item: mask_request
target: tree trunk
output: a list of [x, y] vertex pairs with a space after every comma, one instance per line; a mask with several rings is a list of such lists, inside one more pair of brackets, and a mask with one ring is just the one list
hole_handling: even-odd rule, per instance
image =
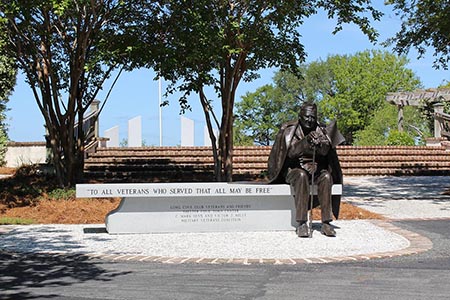
[[[67, 130], [65, 126], [58, 128], [53, 127], [49, 124], [47, 124], [48, 131], [52, 153], [52, 162], [58, 182], [58, 185], [62, 188], [72, 187], [82, 178], [83, 172], [83, 164], [84, 156], [83, 149], [76, 146], [74, 142], [74, 137], [69, 134], [74, 132], [73, 131]], [[76, 143], [83, 143], [80, 137]]]
[[51, 124], [47, 124], [48, 132], [52, 154], [52, 162], [57, 180], [60, 187], [64, 187], [65, 183], [64, 182], [64, 173], [63, 163], [61, 157], [61, 152], [59, 151], [61, 148], [57, 141], [60, 140], [57, 136], [57, 134], [55, 128], [51, 127]]
[[224, 105], [223, 110], [221, 126], [220, 131], [219, 145], [221, 161], [221, 165], [224, 175], [224, 180], [228, 182], [232, 182], [233, 164], [233, 141], [232, 136], [233, 122], [232, 105]]
[[232, 136], [233, 130], [233, 117], [232, 113], [231, 113], [227, 115], [228, 118], [226, 122], [226, 133], [224, 141], [225, 141], [224, 150], [224, 176], [227, 182], [232, 182], [233, 180], [232, 175], [233, 177], [233, 134]]
[[[221, 163], [221, 159], [217, 147], [217, 142], [212, 125], [211, 119], [210, 116], [210, 111], [213, 115], [213, 113], [210, 108], [210, 106], [203, 91], [203, 89], [200, 89], [199, 96], [200, 94], [200, 100], [205, 116], [207, 126], [209, 135], [211, 140], [212, 149], [214, 162], [214, 176], [215, 181], [222, 181]], [[217, 124], [217, 119], [216, 122]]]
[[234, 117], [233, 112], [236, 90], [246, 68], [245, 64], [245, 60], [247, 56], [246, 52], [241, 52], [238, 56], [234, 58], [235, 60], [234, 66], [232, 66], [232, 55], [228, 56], [227, 61], [221, 74], [222, 90], [222, 112], [221, 137], [220, 142], [222, 142], [220, 149], [223, 163], [224, 176], [227, 182], [231, 182], [233, 173], [233, 127]]

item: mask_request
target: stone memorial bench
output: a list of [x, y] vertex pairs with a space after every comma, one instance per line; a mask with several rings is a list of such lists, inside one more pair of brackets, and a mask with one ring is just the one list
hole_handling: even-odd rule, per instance
[[[105, 221], [107, 233], [114, 234], [145, 233], [190, 232], [258, 231], [291, 230], [295, 228], [295, 208], [290, 186], [286, 184], [236, 183], [212, 182], [197, 182], [195, 183], [144, 183], [78, 184], [76, 188], [76, 196], [80, 198], [121, 197], [121, 202], [116, 209], [107, 214]], [[342, 195], [342, 185], [335, 184], [332, 189], [332, 195]]]

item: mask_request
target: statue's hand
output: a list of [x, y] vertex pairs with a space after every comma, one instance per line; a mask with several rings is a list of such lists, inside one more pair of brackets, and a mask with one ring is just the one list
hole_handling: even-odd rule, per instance
[[309, 143], [312, 147], [319, 147], [325, 144], [325, 145], [329, 144], [329, 140], [328, 139], [324, 134], [320, 132], [312, 131], [307, 135], [307, 139]]
[[308, 162], [310, 163], [305, 163], [301, 165], [303, 169], [307, 171], [310, 174], [314, 174], [316, 172], [317, 168], [317, 163], [313, 162]]
[[318, 134], [319, 142], [321, 145], [330, 145], [330, 142], [326, 135], [322, 132], [321, 132]]
[[306, 138], [307, 138], [308, 143], [313, 147], [317, 146], [319, 145], [319, 141], [317, 133], [314, 131], [313, 131], [309, 133]]

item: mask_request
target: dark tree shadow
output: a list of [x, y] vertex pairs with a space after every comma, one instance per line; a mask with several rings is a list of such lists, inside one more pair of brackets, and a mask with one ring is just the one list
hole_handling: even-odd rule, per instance
[[[113, 272], [105, 270], [101, 266], [102, 262], [95, 262], [85, 255], [61, 255], [39, 254], [19, 254], [0, 252], [0, 299], [34, 299], [42, 297], [41, 295], [34, 295], [26, 289], [29, 288], [51, 287], [62, 286], [68, 286], [82, 282], [95, 280], [101, 282], [109, 281], [118, 276], [126, 275], [131, 272]], [[44, 297], [49, 299], [60, 297], [59, 295], [51, 294]]]
[[[41, 297], [33, 294], [26, 289], [45, 287], [67, 286], [86, 281], [97, 281], [102, 282], [111, 280], [115, 277], [125, 275], [130, 272], [112, 272], [102, 268], [103, 261], [92, 259], [82, 253], [82, 246], [72, 238], [69, 231], [48, 226], [44, 226], [31, 230], [21, 230], [19, 226], [6, 233], [1, 234], [0, 245], [0, 300], [9, 299], [35, 299]], [[59, 295], [46, 295], [45, 298], [55, 298]], [[59, 233], [46, 236], [45, 233]], [[89, 238], [96, 238], [95, 235]], [[18, 252], [24, 249], [25, 252]]]
[[365, 204], [375, 207], [379, 206], [383, 206], [383, 200], [426, 200], [436, 204], [450, 203], [450, 196], [445, 192], [450, 186], [450, 176], [404, 176], [400, 177], [390, 176], [388, 177], [374, 177], [370, 178], [370, 184], [345, 184], [345, 177], [344, 180], [343, 197], [356, 198], [366, 201]]

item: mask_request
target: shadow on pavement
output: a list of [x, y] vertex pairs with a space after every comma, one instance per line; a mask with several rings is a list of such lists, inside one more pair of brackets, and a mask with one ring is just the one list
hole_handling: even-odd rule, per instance
[[[63, 229], [57, 226], [50, 225], [44, 226], [36, 226], [30, 225], [34, 227], [31, 231], [26, 225], [25, 227], [21, 226], [12, 229], [2, 236], [0, 249], [8, 250], [20, 248], [27, 249], [28, 252], [33, 253], [33, 252], [40, 253], [46, 252], [47, 253], [69, 252], [74, 253], [84, 253], [85, 248], [82, 243], [73, 236], [73, 230], [68, 228], [67, 229]], [[85, 235], [84, 240], [100, 242], [109, 240], [112, 238], [104, 234], [100, 235], [98, 233], [106, 233], [106, 227], [86, 227], [88, 228], [81, 229]]]
[[[98, 263], [94, 263], [85, 256], [81, 255], [63, 256], [59, 255], [55, 256], [47, 254], [40, 254], [16, 255], [8, 253], [0, 252], [0, 299], [32, 299], [41, 298], [43, 295], [33, 295], [28, 289], [33, 288], [37, 288], [61, 286], [67, 286], [86, 281], [98, 281], [100, 282], [109, 281], [118, 276], [126, 275], [131, 272], [115, 272], [107, 271], [101, 268]], [[49, 299], [60, 297], [57, 295], [51, 294], [44, 297]]]
[[426, 200], [435, 199], [450, 199], [450, 196], [442, 194], [450, 188], [450, 177], [446, 176], [404, 176], [402, 177], [385, 177], [355, 178], [349, 179], [347, 185], [344, 177], [344, 197], [352, 197], [378, 199], [378, 198], [390, 200], [397, 199], [422, 199]]
[[450, 196], [448, 192], [450, 185], [450, 176], [429, 176], [377, 177], [354, 177], [344, 178], [343, 200], [349, 203], [392, 218], [448, 218], [450, 210]]

